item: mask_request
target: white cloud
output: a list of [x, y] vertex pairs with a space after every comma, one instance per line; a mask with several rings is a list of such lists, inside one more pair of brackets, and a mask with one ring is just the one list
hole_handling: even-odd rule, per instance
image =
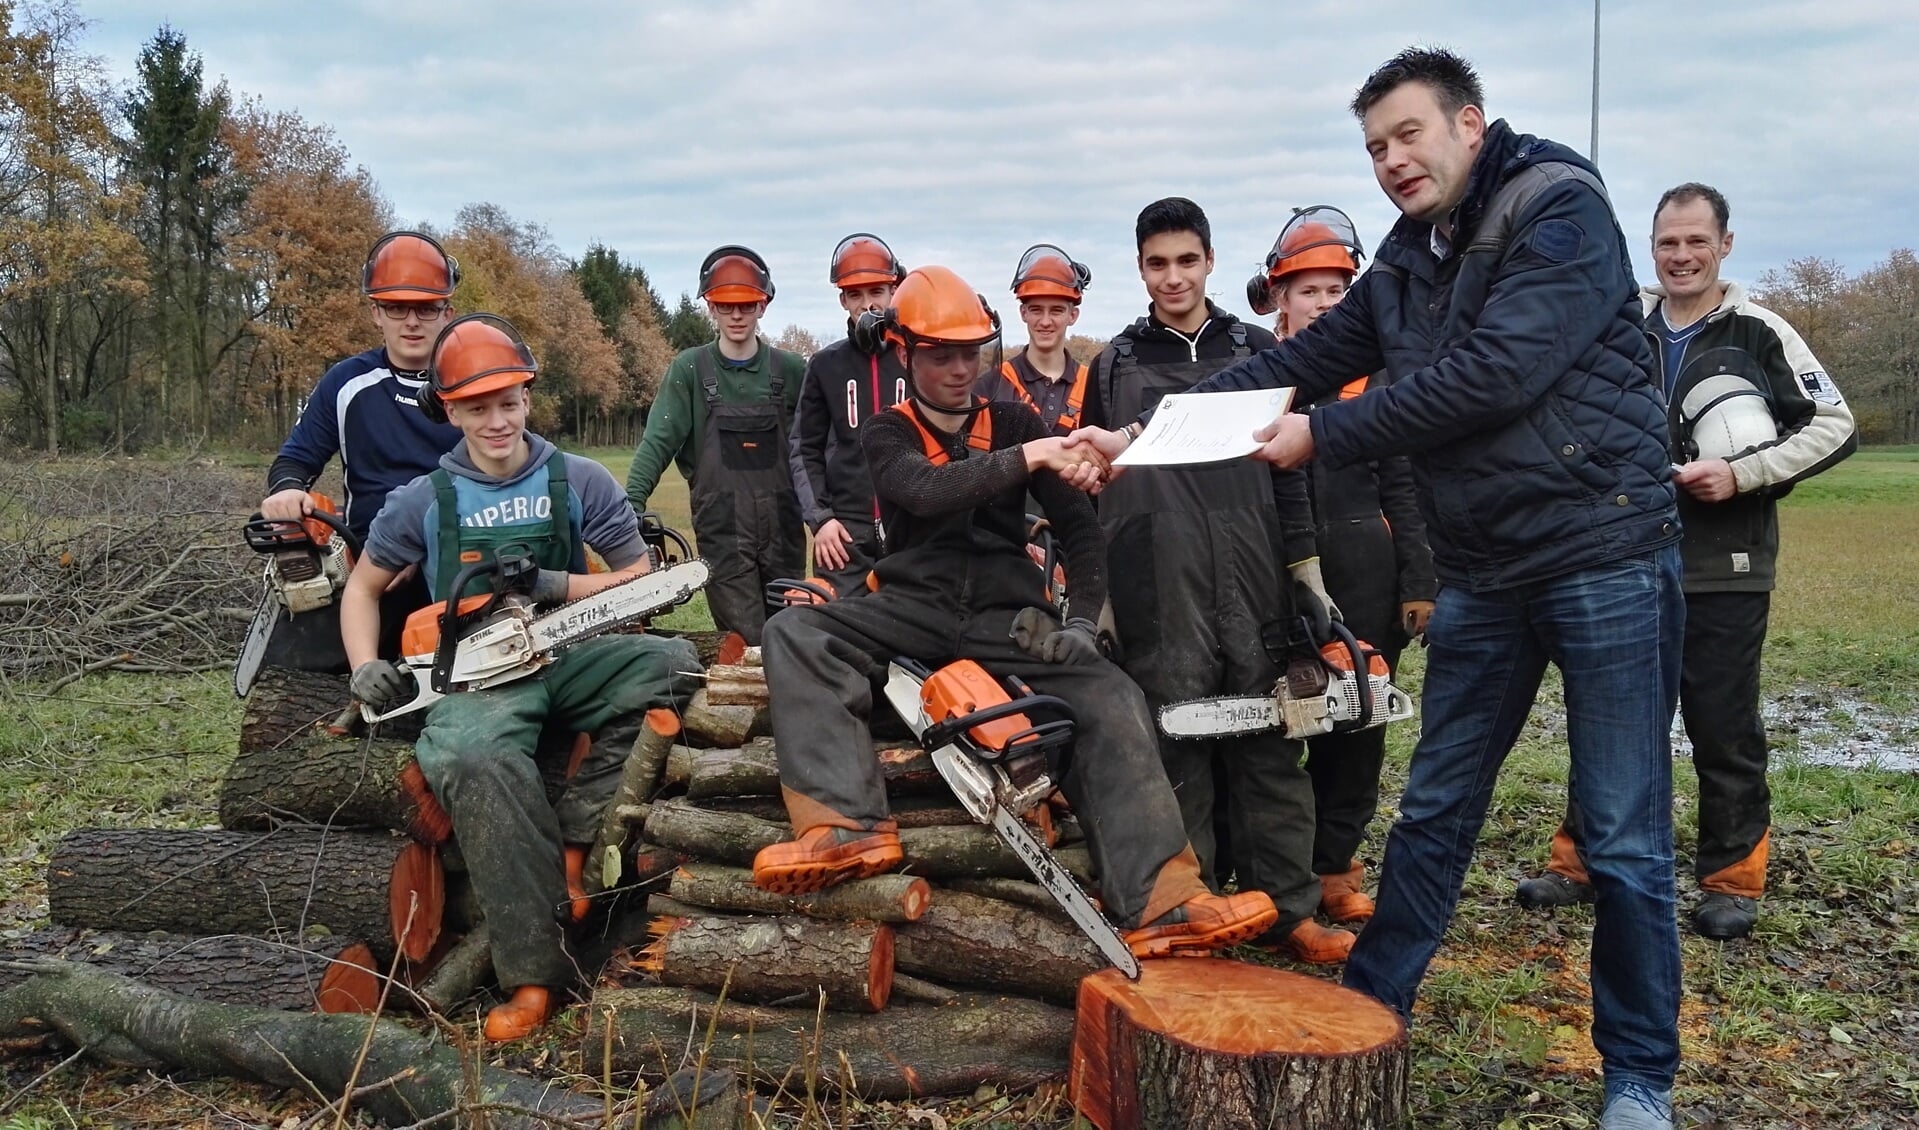
[[[1253, 4], [1025, 3], [578, 3], [543, 13], [499, 0], [239, 9], [216, 0], [176, 1], [165, 14], [132, 0], [82, 0], [97, 24], [92, 44], [121, 75], [163, 18], [182, 31], [214, 77], [331, 126], [380, 182], [401, 218], [445, 223], [460, 204], [484, 199], [544, 226], [572, 254], [598, 239], [641, 261], [669, 300], [692, 285], [700, 257], [718, 243], [747, 242], [769, 257], [782, 290], [768, 323], [798, 322], [830, 338], [841, 324], [823, 260], [850, 230], [878, 231], [908, 263], [946, 261], [1010, 313], [1007, 279], [1021, 249], [1040, 240], [1059, 242], [1095, 269], [1080, 328], [1104, 336], [1130, 321], [1145, 303], [1133, 271], [1132, 222], [1140, 206], [1163, 194], [1190, 195], [1210, 213], [1218, 251], [1215, 296], [1244, 315], [1242, 286], [1294, 206], [1331, 202], [1351, 212], [1367, 242], [1381, 238], [1395, 215], [1376, 188], [1345, 102], [1369, 69], [1409, 42], [1445, 43], [1473, 59], [1485, 76], [1491, 113], [1584, 151], [1587, 139], [1592, 7], [1583, 0]], [[1797, 255], [1829, 255], [1856, 269], [1919, 240], [1910, 204], [1919, 175], [1919, 114], [1910, 67], [1919, 39], [1909, 4], [1884, 0], [1681, 5], [1605, 0], [1600, 158], [1631, 246], [1642, 256], [1652, 202], [1672, 182], [1705, 179], [1730, 196], [1740, 240], [1729, 269], [1748, 279]]]

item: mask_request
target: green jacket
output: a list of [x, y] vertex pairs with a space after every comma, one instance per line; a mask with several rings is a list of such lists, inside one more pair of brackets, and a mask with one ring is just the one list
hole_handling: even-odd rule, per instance
[[785, 376], [783, 395], [788, 428], [800, 394], [806, 362], [801, 355], [773, 348], [763, 340], [753, 361], [743, 368], [733, 369], [717, 353], [717, 341], [680, 352], [669, 365], [648, 416], [645, 430], [634, 456], [626, 482], [627, 497], [636, 509], [644, 510], [669, 460], [676, 462], [682, 475], [690, 482], [697, 465], [706, 421], [706, 407], [696, 372], [696, 358], [701, 350], [714, 351], [718, 362], [720, 400], [727, 402], [746, 402], [765, 398], [771, 379], [769, 356]]

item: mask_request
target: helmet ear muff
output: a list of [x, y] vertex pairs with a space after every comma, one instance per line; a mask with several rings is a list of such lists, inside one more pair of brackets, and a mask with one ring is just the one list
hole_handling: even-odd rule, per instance
[[1090, 285], [1093, 276], [1089, 266], [1077, 261], [1072, 261], [1072, 267], [1078, 289], [1083, 291]]
[[444, 402], [430, 382], [422, 387], [417, 396], [417, 403], [423, 415], [430, 421], [436, 424], [449, 424], [450, 420]]
[[1262, 270], [1247, 280], [1246, 291], [1249, 305], [1254, 313], [1263, 317], [1273, 315], [1279, 307], [1270, 277]]
[[849, 339], [857, 350], [870, 355], [877, 355], [883, 351], [888, 330], [897, 330], [897, 321], [892, 308], [882, 311], [862, 310], [852, 322], [849, 331]]

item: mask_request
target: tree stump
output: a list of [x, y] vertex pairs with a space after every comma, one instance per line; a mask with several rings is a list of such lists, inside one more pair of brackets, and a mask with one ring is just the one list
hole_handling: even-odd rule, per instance
[[286, 829], [264, 834], [147, 829], [82, 829], [64, 835], [48, 864], [49, 916], [58, 925], [134, 931], [159, 930], [185, 934], [284, 934], [304, 937], [316, 927], [343, 939], [362, 938], [388, 957], [403, 937], [408, 958], [424, 959], [439, 934], [445, 906], [444, 878], [434, 850], [382, 833]]
[[1303, 1130], [1396, 1127], [1407, 1117], [1407, 1030], [1397, 1015], [1376, 1000], [1313, 977], [1218, 958], [1143, 961], [1140, 981], [1132, 982], [1113, 969], [1088, 977], [1080, 985], [1069, 1091], [1078, 1112], [1103, 1130], [1139, 1127], [1232, 1130], [1285, 1126]]
[[665, 918], [654, 923], [661, 936], [645, 950], [640, 966], [657, 971], [663, 984], [699, 989], [750, 1002], [816, 1002], [823, 991], [827, 1009], [875, 1013], [886, 1006], [895, 972], [892, 928], [879, 923], [821, 921], [800, 916], [706, 917], [693, 919]]
[[218, 800], [221, 826], [235, 830], [266, 830], [283, 822], [332, 827], [379, 828], [400, 832], [424, 844], [442, 844], [451, 834], [450, 819], [432, 794], [414, 759], [413, 743], [387, 740], [360, 741], [337, 739], [312, 731], [297, 736], [284, 749], [241, 748], [223, 779]]
[[[966, 997], [946, 1006], [896, 1004], [875, 1014], [822, 1012], [811, 1006], [780, 1007], [747, 1005], [682, 988], [636, 988], [597, 991], [587, 1009], [588, 1028], [581, 1045], [588, 1062], [598, 1065], [609, 1034], [612, 1065], [615, 1071], [637, 1071], [655, 1078], [677, 1069], [691, 1032], [696, 1033], [694, 1050], [708, 1064], [730, 1067], [793, 1093], [801, 1093], [812, 1075], [825, 1088], [850, 1090], [867, 1098], [901, 1098], [970, 1092], [983, 1083], [1014, 1090], [1034, 1087], [1063, 1076], [1074, 1022], [1071, 1010], [1017, 998]], [[709, 1023], [714, 1024], [712, 1041], [704, 1040]]]

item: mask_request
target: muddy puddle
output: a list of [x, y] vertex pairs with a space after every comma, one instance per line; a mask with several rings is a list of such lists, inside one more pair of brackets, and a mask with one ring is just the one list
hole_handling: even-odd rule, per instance
[[[1773, 697], [1761, 706], [1775, 768], [1795, 757], [1807, 763], [1848, 768], [1868, 768], [1904, 772], [1919, 772], [1919, 715], [1903, 713], [1843, 689], [1800, 686]], [[1563, 707], [1554, 691], [1544, 691], [1536, 705], [1529, 726], [1563, 742], [1565, 732]], [[1692, 750], [1679, 719], [1675, 716], [1672, 733], [1675, 757], [1690, 759]]]

